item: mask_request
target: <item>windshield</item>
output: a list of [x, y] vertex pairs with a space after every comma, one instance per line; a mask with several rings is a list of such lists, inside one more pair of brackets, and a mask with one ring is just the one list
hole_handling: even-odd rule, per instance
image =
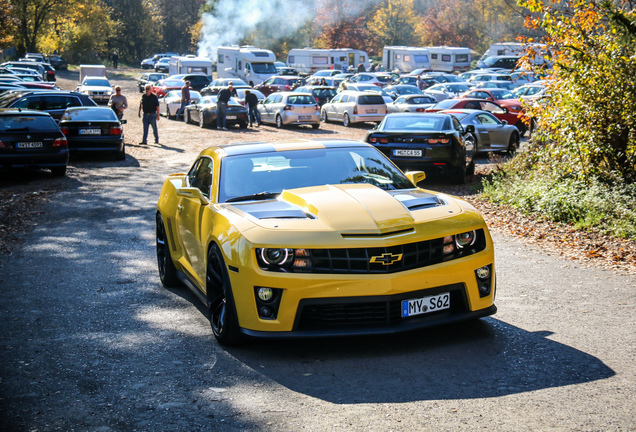
[[51, 116], [3, 116], [0, 122], [0, 132], [26, 132], [49, 131], [57, 131], [59, 128]]
[[108, 80], [107, 79], [91, 78], [89, 79], [85, 79], [83, 83], [83, 85], [88, 86], [96, 86], [109, 87], [111, 86]]
[[252, 67], [254, 72], [258, 74], [273, 74], [277, 73], [277, 69], [273, 63], [252, 63]]
[[406, 102], [410, 104], [433, 104], [435, 103], [435, 99], [430, 97], [422, 96], [424, 97], [414, 97], [407, 100]]
[[511, 92], [507, 90], [490, 90], [491, 94], [497, 99], [508, 99], [515, 98], [515, 95]]
[[447, 117], [443, 116], [410, 115], [409, 115], [400, 115], [396, 116], [387, 116], [379, 128], [383, 131], [400, 131], [407, 130], [428, 132], [429, 131], [441, 131], [445, 129], [444, 127]]
[[219, 203], [243, 196], [246, 200], [255, 198], [249, 196], [263, 192], [277, 194], [287, 189], [334, 184], [368, 183], [387, 190], [414, 188], [411, 182], [383, 155], [377, 149], [366, 147], [357, 147], [353, 148], [332, 148], [263, 153], [225, 157], [221, 165], [221, 177], [219, 195]]

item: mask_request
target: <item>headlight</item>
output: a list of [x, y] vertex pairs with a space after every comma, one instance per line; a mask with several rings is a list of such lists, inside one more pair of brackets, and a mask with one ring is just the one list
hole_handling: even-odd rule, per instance
[[273, 266], [282, 267], [287, 265], [292, 262], [294, 257], [294, 253], [293, 249], [283, 248], [263, 248], [261, 249], [257, 249], [257, 255], [260, 261], [267, 266]]
[[455, 242], [458, 248], [462, 249], [466, 247], [470, 246], [475, 243], [476, 237], [476, 233], [474, 230], [468, 232], [462, 233], [455, 236]]

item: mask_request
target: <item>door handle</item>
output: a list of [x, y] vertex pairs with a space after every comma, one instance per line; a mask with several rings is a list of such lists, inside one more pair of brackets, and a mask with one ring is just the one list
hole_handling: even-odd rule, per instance
[[182, 212], [183, 208], [183, 206], [179, 205], [177, 205], [177, 210], [180, 214]]

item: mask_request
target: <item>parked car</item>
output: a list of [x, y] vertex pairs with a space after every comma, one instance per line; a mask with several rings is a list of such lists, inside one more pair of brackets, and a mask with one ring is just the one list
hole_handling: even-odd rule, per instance
[[436, 102], [435, 98], [429, 95], [417, 94], [412, 95], [404, 95], [397, 98], [394, 102], [387, 104], [388, 113], [397, 112], [425, 112], [426, 108], [433, 106]]
[[342, 70], [332, 69], [325, 69], [317, 71], [308, 79], [308, 81], [313, 79], [314, 78], [321, 78], [325, 77], [325, 78], [334, 76], [335, 75], [342, 74]]
[[66, 172], [69, 156], [66, 138], [51, 115], [45, 112], [22, 108], [18, 109], [0, 109], [0, 161], [0, 169], [34, 167], [49, 169], [54, 176], [63, 176]]
[[156, 63], [161, 59], [167, 57], [169, 58], [174, 56], [178, 56], [178, 53], [160, 53], [158, 54], [154, 54], [152, 57], [142, 60], [141, 65], [140, 65], [142, 69], [154, 69]]
[[303, 81], [300, 77], [296, 76], [272, 76], [266, 80], [262, 83], [253, 87], [258, 90], [266, 96], [266, 97], [275, 92], [286, 91], [293, 91], [294, 84], [297, 86], [302, 85]]
[[68, 64], [66, 60], [62, 57], [58, 55], [46, 55], [46, 57], [51, 66], [57, 70], [67, 70], [68, 68]]
[[518, 71], [511, 72], [510, 76], [512, 81], [519, 86], [532, 83], [537, 80], [536, 79], [533, 72], [522, 70], [516, 70]]
[[[182, 94], [181, 89], [177, 90], [171, 90], [165, 95], [159, 98], [159, 103], [160, 113], [164, 115], [169, 119], [176, 118], [177, 112], [181, 106], [181, 102]], [[191, 103], [196, 103], [200, 99], [201, 95], [196, 91], [190, 89], [190, 97]]]
[[[217, 95], [203, 96], [196, 103], [188, 105], [185, 109], [184, 114], [184, 121], [187, 123], [197, 123], [201, 128], [210, 127], [217, 128]], [[241, 128], [246, 128], [248, 124], [247, 112], [247, 108], [242, 105], [234, 96], [228, 103], [226, 115], [226, 125], [236, 125]]]
[[394, 77], [389, 73], [384, 72], [376, 73], [369, 73], [365, 72], [363, 73], [358, 73], [349, 78], [349, 81], [353, 83], [368, 84], [373, 84], [377, 86], [382, 87], [393, 83]]
[[113, 154], [116, 160], [125, 160], [124, 132], [120, 121], [113, 110], [107, 107], [74, 107], [66, 110], [62, 116], [59, 123], [62, 132], [67, 137], [69, 152], [74, 153], [106, 153]]
[[0, 97], [0, 108], [14, 108], [45, 111], [51, 115], [55, 120], [59, 120], [67, 108], [78, 106], [98, 106], [88, 95], [75, 92], [56, 90], [29, 90], [2, 94]]
[[520, 58], [520, 56], [506, 55], [499, 56], [494, 56], [488, 57], [483, 60], [479, 60], [476, 67], [483, 68], [488, 68], [511, 69], [509, 70], [515, 69]]
[[411, 85], [403, 84], [396, 84], [394, 85], [388, 85], [383, 88], [384, 93], [385, 92], [395, 100], [397, 98], [402, 95], [421, 95], [422, 91], [416, 87]]
[[[22, 88], [32, 90], [60, 90], [54, 83], [42, 82], [43, 81], [35, 82], [29, 82], [22, 80], [20, 81], [12, 81], [11, 84], [18, 84]], [[4, 82], [4, 84], [9, 84], [8, 82]]]
[[220, 144], [202, 151], [186, 174], [171, 174], [162, 186], [156, 212], [156, 247], [159, 278], [165, 287], [186, 286], [202, 301], [216, 340], [225, 346], [241, 342], [242, 335], [269, 338], [342, 336], [397, 333], [430, 326], [480, 318], [495, 313], [495, 260], [493, 243], [483, 218], [470, 204], [451, 196], [417, 188], [424, 173], [402, 173], [384, 155], [365, 143], [337, 140]]
[[495, 102], [512, 112], [517, 113], [522, 111], [523, 107], [520, 101], [515, 94], [510, 91], [502, 89], [486, 88], [488, 89], [475, 89], [463, 94], [461, 98], [478, 99], [483, 99]]
[[321, 106], [331, 100], [337, 93], [336, 88], [331, 86], [303, 86], [295, 89], [294, 92], [307, 93], [311, 93], [318, 104]]
[[540, 98], [544, 96], [546, 92], [546, 88], [544, 85], [536, 84], [526, 84], [512, 91], [517, 98], [527, 100], [535, 100]]
[[169, 67], [170, 57], [164, 57], [160, 59], [155, 63], [154, 68], [155, 72], [169, 73]]
[[480, 73], [469, 78], [469, 82], [476, 84], [480, 82], [489, 81], [503, 81], [512, 82], [511, 78], [509, 74], [493, 73]]
[[394, 98], [387, 93], [382, 87], [377, 86], [373, 84], [362, 84], [356, 83], [346, 82], [342, 87], [346, 90], [362, 92], [369, 92], [381, 95], [383, 99], [386, 104], [393, 102]]
[[245, 91], [248, 90], [254, 94], [255, 94], [259, 102], [264, 101], [266, 97], [259, 91], [254, 89], [244, 88], [238, 88], [237, 90], [236, 88], [237, 95], [236, 99], [241, 105], [245, 106]]
[[77, 92], [88, 95], [96, 102], [107, 103], [114, 91], [110, 83], [107, 78], [96, 76], [86, 76], [77, 88]]
[[[399, 78], [397, 82], [400, 84], [411, 85], [417, 87], [417, 75], [406, 75]], [[439, 83], [438, 81], [432, 78], [421, 77], [425, 88], [435, 85]]]
[[145, 86], [148, 84], [152, 85], [156, 82], [163, 79], [167, 78], [167, 74], [163, 73], [143, 73], [138, 80], [138, 84], [139, 92], [145, 92]]
[[212, 76], [206, 75], [202, 73], [179, 74], [171, 75], [170, 78], [180, 80], [185, 83], [185, 81], [190, 81], [190, 85], [191, 89], [201, 92], [203, 88], [204, 88], [210, 84], [212, 80]]
[[31, 69], [37, 71], [44, 81], [46, 75], [46, 71], [44, 67], [41, 63], [37, 62], [27, 61], [9, 61], [1, 64], [0, 63], [0, 67], [10, 68], [14, 67], [25, 68]]
[[263, 102], [259, 104], [258, 109], [261, 119], [261, 123], [268, 123], [275, 124], [277, 128], [281, 128], [285, 125], [310, 125], [315, 129], [320, 128], [320, 107], [311, 93], [283, 92], [277, 92], [268, 96]]
[[518, 86], [514, 82], [510, 81], [481, 81], [483, 82], [478, 82], [474, 85], [472, 89], [491, 88], [495, 88], [502, 89], [510, 91], [514, 91]]
[[454, 183], [461, 184], [465, 182], [465, 176], [474, 172], [475, 157], [474, 150], [475, 143], [471, 134], [474, 130], [474, 126], [469, 126], [465, 129], [455, 117], [449, 114], [429, 113], [416, 114], [410, 113], [393, 113], [387, 115], [383, 121], [366, 134], [365, 142], [375, 146], [398, 166], [403, 170], [423, 170], [429, 175], [438, 175], [448, 179]]
[[433, 93], [438, 91], [446, 94], [448, 98], [452, 98], [457, 97], [471, 90], [471, 89], [468, 85], [460, 83], [447, 83], [445, 84], [437, 84], [426, 89], [425, 93], [433, 94]]
[[171, 77], [167, 77], [169, 78], [162, 79], [153, 84], [151, 91], [153, 93], [159, 98], [165, 96], [169, 91], [174, 90], [180, 90], [184, 86], [184, 82], [178, 79], [174, 79]]
[[366, 122], [381, 122], [387, 113], [387, 106], [384, 99], [381, 95], [368, 92], [360, 92], [347, 90], [338, 94], [329, 102], [323, 105], [321, 111], [321, 118], [323, 122], [332, 121], [342, 121], [344, 126], [347, 127], [353, 123]]
[[440, 102], [431, 107], [426, 109], [426, 112], [436, 112], [453, 109], [469, 109], [484, 110], [492, 113], [495, 117], [501, 121], [506, 121], [508, 124], [513, 125], [518, 129], [521, 136], [527, 131], [527, 127], [523, 120], [524, 114], [509, 111], [508, 109], [492, 101], [481, 99], [473, 99], [461, 98], [459, 99], [451, 99]]
[[251, 88], [246, 82], [238, 78], [220, 78], [211, 82], [205, 87], [201, 90], [201, 94], [205, 96], [210, 95], [216, 95], [222, 89], [228, 86], [231, 81], [235, 89], [244, 88], [242, 89], [247, 89]]
[[470, 125], [474, 125], [473, 139], [475, 143], [475, 152], [505, 152], [510, 154], [515, 152], [519, 148], [520, 136], [518, 129], [512, 125], [508, 125], [506, 121], [501, 121], [492, 114], [486, 111], [466, 109], [450, 110], [441, 111], [441, 113], [451, 114], [458, 119], [465, 129]]

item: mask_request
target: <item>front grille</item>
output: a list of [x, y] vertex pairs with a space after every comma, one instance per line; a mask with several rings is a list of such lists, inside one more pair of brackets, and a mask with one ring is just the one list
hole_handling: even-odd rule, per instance
[[[306, 299], [300, 301], [294, 330], [305, 331], [332, 330], [351, 330], [369, 328], [405, 325], [418, 321], [437, 319], [443, 316], [456, 315], [468, 311], [463, 285], [458, 284], [392, 296], [367, 297], [355, 298]], [[450, 309], [405, 318], [401, 317], [401, 301], [409, 299], [415, 299], [443, 293], [450, 292]]]

